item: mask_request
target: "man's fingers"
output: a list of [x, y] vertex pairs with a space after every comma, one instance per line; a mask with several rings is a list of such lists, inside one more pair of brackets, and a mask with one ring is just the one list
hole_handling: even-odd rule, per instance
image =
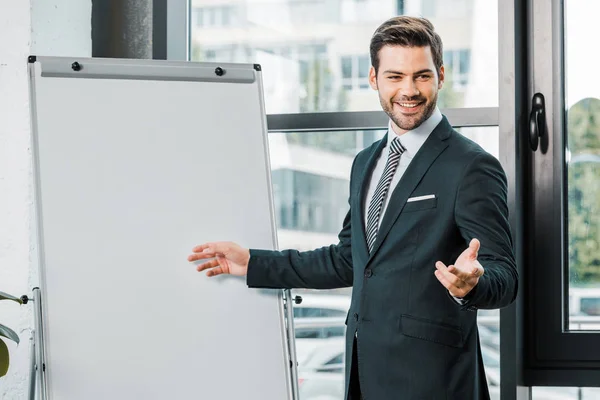
[[470, 277], [468, 272], [463, 271], [454, 265], [452, 265], [448, 267], [448, 272], [452, 274], [462, 281], [467, 281]]
[[436, 267], [440, 274], [453, 286], [457, 288], [461, 288], [466, 284], [458, 275], [456, 267], [452, 265], [446, 267], [442, 262], [438, 261], [436, 264]]
[[229, 243], [225, 242], [212, 242], [196, 246], [192, 250], [194, 254], [193, 254], [188, 257], [188, 261], [195, 261], [209, 258], [213, 258], [217, 255], [221, 255], [226, 253], [230, 248]]
[[195, 261], [211, 258], [215, 258], [216, 254], [211, 252], [207, 249], [202, 252], [193, 254], [188, 256], [188, 261], [192, 262]]
[[484, 271], [483, 267], [478, 263], [470, 268], [469, 266], [470, 270], [466, 271], [463, 269], [459, 268], [455, 265], [448, 266], [448, 271], [456, 276], [460, 279], [465, 282], [470, 282], [474, 279], [481, 277], [483, 275]]
[[470, 241], [469, 248], [470, 254], [470, 258], [474, 260], [477, 259], [479, 248], [480, 250], [480, 243], [478, 239], [474, 238]]
[[485, 272], [483, 267], [480, 265], [476, 265], [473, 269], [471, 273], [472, 276], [477, 278], [481, 277], [484, 273]]
[[230, 242], [209, 242], [195, 247], [191, 250], [195, 253], [219, 253], [226, 254], [230, 249]]
[[435, 275], [439, 282], [450, 291], [453, 287], [453, 285], [448, 281], [440, 270], [436, 270], [435, 273]]
[[192, 252], [197, 253], [201, 252], [208, 248], [210, 244], [206, 243], [204, 244], [203, 244], [196, 246], [192, 249]]
[[219, 266], [219, 261], [215, 259], [214, 259], [201, 264], [196, 267], [197, 271], [200, 272], [207, 269], [212, 268]]
[[[452, 296], [460, 298], [464, 297], [470, 290], [469, 286], [462, 286], [460, 287], [453, 283], [449, 277], [456, 278], [456, 277], [450, 274], [445, 275], [440, 269], [435, 271], [435, 275], [438, 280], [448, 291]], [[461, 281], [463, 285], [465, 285], [464, 282]]]
[[209, 270], [206, 273], [207, 276], [210, 277], [216, 276], [224, 273], [224, 271], [222, 267], [220, 265], [219, 267]]

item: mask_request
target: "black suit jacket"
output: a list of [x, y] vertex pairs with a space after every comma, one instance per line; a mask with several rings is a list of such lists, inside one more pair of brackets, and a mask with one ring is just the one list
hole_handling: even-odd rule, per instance
[[[251, 250], [247, 281], [249, 287], [288, 288], [332, 288], [353, 286], [352, 300], [347, 322], [346, 347], [346, 383], [349, 379], [353, 340], [357, 331], [357, 355], [361, 389], [366, 400], [484, 400], [489, 398], [476, 325], [477, 309], [493, 309], [507, 306], [515, 299], [517, 291], [517, 275], [508, 218], [506, 177], [499, 162], [476, 144], [455, 131], [444, 117], [414, 157], [392, 194], [371, 255], [366, 246], [363, 203], [375, 163], [385, 145], [386, 137], [356, 155], [351, 172], [349, 204], [350, 208], [339, 236], [339, 243], [308, 252]], [[436, 260], [452, 265], [473, 237], [481, 241], [478, 259], [486, 270], [462, 306], [457, 303], [434, 275]], [[436, 198], [408, 203], [408, 198], [433, 194]]]

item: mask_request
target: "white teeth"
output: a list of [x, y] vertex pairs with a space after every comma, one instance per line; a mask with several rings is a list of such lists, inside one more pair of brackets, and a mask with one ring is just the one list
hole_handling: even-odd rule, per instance
[[403, 107], [408, 108], [412, 108], [418, 106], [418, 102], [417, 104], [401, 103], [398, 103]]

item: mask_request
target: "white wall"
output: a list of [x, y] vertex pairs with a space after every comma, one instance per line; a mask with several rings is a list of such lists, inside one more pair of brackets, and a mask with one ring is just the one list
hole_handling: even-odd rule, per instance
[[[32, 287], [38, 284], [37, 276], [35, 235], [33, 228], [33, 208], [28, 84], [26, 59], [30, 54], [41, 55], [56, 55], [91, 56], [91, 0], [0, 0], [0, 170], [0, 171], [0, 290], [16, 295], [29, 294]], [[0, 322], [14, 329], [21, 337], [21, 345], [17, 347], [9, 344], [12, 360], [8, 375], [0, 380], [0, 399], [25, 399], [28, 390], [29, 368], [29, 332], [33, 325], [31, 304], [22, 306], [9, 302], [1, 302], [0, 307]]]

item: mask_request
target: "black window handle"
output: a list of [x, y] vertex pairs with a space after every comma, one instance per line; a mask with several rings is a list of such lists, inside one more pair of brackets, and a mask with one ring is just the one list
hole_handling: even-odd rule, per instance
[[532, 99], [532, 106], [530, 114], [529, 133], [529, 141], [532, 151], [536, 151], [538, 147], [539, 142], [539, 138], [543, 136], [546, 132], [545, 119], [546, 119], [545, 112], [545, 105], [544, 96], [540, 93], [536, 93]]

